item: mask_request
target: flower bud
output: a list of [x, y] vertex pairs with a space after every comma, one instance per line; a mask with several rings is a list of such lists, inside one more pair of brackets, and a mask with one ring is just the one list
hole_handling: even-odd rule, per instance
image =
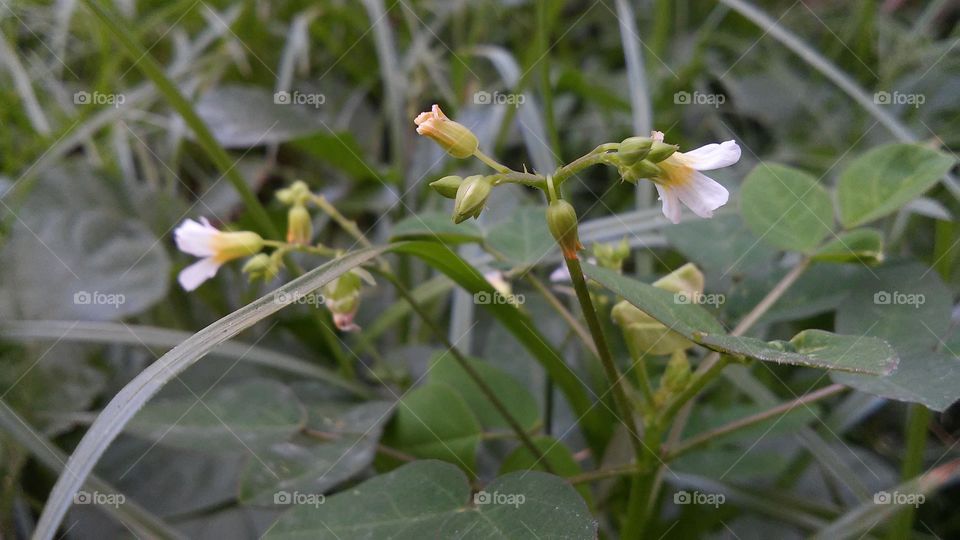
[[560, 246], [564, 257], [568, 259], [576, 259], [578, 250], [584, 249], [578, 238], [578, 222], [575, 210], [571, 204], [558, 198], [550, 203], [547, 210], [547, 224], [549, 230]]
[[242, 272], [248, 275], [248, 280], [253, 281], [260, 278], [266, 281], [272, 280], [280, 271], [279, 265], [275, 258], [263, 253], [261, 253], [249, 258], [242, 268]]
[[460, 185], [457, 190], [455, 197], [455, 203], [453, 215], [453, 221], [458, 224], [472, 217], [477, 219], [484, 207], [492, 189], [492, 183], [488, 178], [481, 175], [474, 175], [466, 178]]
[[287, 242], [292, 244], [305, 245], [310, 245], [313, 234], [313, 226], [311, 216], [305, 207], [301, 204], [295, 204], [288, 210], [288, 217]]
[[361, 329], [353, 321], [360, 304], [361, 275], [352, 270], [323, 287], [325, 303], [332, 315], [335, 326], [341, 331], [350, 332]]
[[276, 198], [282, 203], [288, 205], [296, 205], [294, 204], [304, 205], [309, 199], [311, 194], [309, 188], [305, 182], [297, 180], [287, 188], [276, 191]]
[[652, 145], [649, 152], [646, 157], [646, 159], [653, 163], [658, 163], [666, 159], [672, 155], [678, 150], [679, 146], [664, 143], [657, 141], [653, 141]]
[[625, 340], [632, 357], [637, 358], [647, 355], [660, 355], [669, 354], [677, 350], [683, 350], [694, 345], [680, 334], [670, 330], [661, 323], [623, 299], [613, 307], [611, 314], [612, 318], [617, 325], [621, 327]]
[[626, 165], [631, 165], [645, 158], [650, 151], [654, 141], [648, 137], [631, 137], [621, 141], [617, 154], [621, 162]]
[[429, 184], [437, 193], [446, 198], [455, 199], [456, 197], [459, 186], [464, 182], [463, 178], [459, 176], [446, 176]]
[[598, 264], [602, 267], [618, 271], [621, 271], [624, 261], [630, 256], [630, 248], [625, 238], [617, 245], [606, 243], [595, 243], [593, 246], [593, 252]]
[[473, 155], [478, 148], [479, 143], [477, 138], [470, 129], [463, 125], [448, 119], [435, 103], [430, 111], [421, 113], [414, 119], [417, 126], [417, 133], [431, 138], [452, 156], [461, 159], [467, 158]]

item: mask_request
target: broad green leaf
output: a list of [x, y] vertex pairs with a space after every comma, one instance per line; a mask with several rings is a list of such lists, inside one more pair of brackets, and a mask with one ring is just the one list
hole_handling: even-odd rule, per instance
[[[561, 389], [583, 428], [592, 447], [598, 451], [610, 436], [611, 417], [604, 407], [594, 407], [587, 395], [584, 384], [579, 377], [563, 360], [559, 354], [536, 328], [532, 320], [515, 306], [499, 303], [490, 303], [483, 306], [538, 360], [560, 390]], [[480, 273], [446, 246], [436, 242], [408, 242], [391, 248], [394, 252], [414, 255], [422, 259], [435, 269], [444, 273], [472, 295], [482, 292], [493, 295], [494, 289]]]
[[430, 460], [415, 462], [369, 480], [349, 490], [330, 497], [319, 507], [302, 505], [282, 515], [264, 537], [270, 539], [367, 539], [418, 540], [430, 538], [537, 538], [593, 540], [597, 534], [595, 522], [583, 500], [572, 487], [560, 478], [539, 472], [516, 472], [496, 479], [474, 496], [463, 473], [451, 464]]
[[741, 190], [741, 213], [747, 225], [761, 239], [779, 248], [810, 253], [832, 231], [833, 211], [830, 196], [814, 177], [800, 170], [777, 164], [760, 164], [746, 177]]
[[857, 374], [839, 373], [830, 374], [834, 381], [867, 393], [894, 400], [921, 404], [935, 411], [944, 411], [960, 398], [960, 359], [954, 354], [943, 351], [909, 351], [900, 354], [901, 358], [897, 368], [893, 373], [883, 377], [862, 376]]
[[620, 297], [625, 299], [674, 331], [694, 342], [713, 350], [741, 358], [748, 358], [771, 362], [875, 374], [887, 373], [896, 365], [896, 356], [892, 349], [881, 340], [874, 338], [838, 335], [816, 330], [810, 330], [800, 333], [789, 342], [766, 342], [756, 338], [728, 336], [723, 328], [703, 307], [691, 303], [685, 298], [679, 298], [670, 292], [623, 276], [614, 271], [584, 264], [584, 273]]
[[413, 389], [398, 402], [394, 416], [387, 428], [383, 438], [386, 445], [421, 458], [441, 459], [461, 467], [475, 477], [476, 450], [481, 438], [481, 425], [463, 398], [449, 385], [432, 383]]
[[955, 163], [955, 159], [938, 151], [915, 144], [891, 144], [872, 149], [856, 159], [843, 171], [839, 179], [837, 189], [841, 222], [849, 228], [873, 221], [895, 211], [902, 206], [923, 194], [950, 170]]
[[290, 388], [278, 382], [267, 379], [254, 379], [235, 385], [215, 387], [202, 397], [189, 394], [182, 397], [159, 399], [143, 408], [127, 425], [127, 432], [170, 446], [202, 450], [222, 451], [226, 449], [242, 450], [248, 448], [256, 448], [287, 438], [302, 428], [306, 418], [306, 412]]
[[410, 239], [438, 240], [451, 244], [483, 241], [484, 234], [474, 221], [470, 220], [455, 225], [449, 214], [437, 212], [430, 212], [411, 216], [402, 220], [393, 227], [392, 236], [393, 240]]
[[531, 266], [542, 262], [551, 251], [557, 249], [556, 244], [546, 225], [545, 215], [546, 209], [542, 206], [524, 206], [517, 209], [510, 219], [495, 225], [489, 230], [487, 237], [487, 243], [494, 250], [505, 257], [511, 264], [526, 266]]
[[868, 393], [895, 400], [920, 403], [934, 410], [944, 410], [960, 398], [960, 361], [956, 354], [960, 349], [941, 344], [950, 329], [951, 294], [934, 271], [919, 263], [904, 261], [876, 268], [871, 271], [864, 269], [853, 283], [848, 299], [839, 306], [836, 316], [837, 330], [880, 337], [892, 344], [901, 358], [898, 368], [894, 373], [882, 378], [837, 374], [832, 375], [835, 381]]
[[370, 402], [359, 405], [327, 404], [321, 414], [322, 426], [312, 427], [323, 433], [324, 438], [299, 436], [289, 441], [278, 442], [248, 461], [241, 478], [239, 499], [241, 503], [262, 505], [289, 504], [292, 499], [286, 496], [292, 493], [311, 494], [322, 494], [367, 468], [373, 461], [382, 430], [392, 406], [386, 402]]
[[883, 236], [880, 231], [868, 228], [861, 228], [840, 233], [836, 238], [818, 249], [812, 257], [814, 261], [836, 262], [840, 263], [859, 262], [870, 265], [880, 264], [884, 260], [883, 249]]
[[36, 538], [52, 538], [72, 502], [73, 497], [104, 451], [137, 412], [168, 382], [207, 354], [215, 347], [285, 307], [275, 300], [278, 293], [296, 297], [316, 290], [348, 271], [380, 255], [387, 247], [358, 250], [340, 257], [311, 271], [208, 326], [159, 358], [119, 391], [107, 405], [82, 438], [64, 468], [71, 473], [61, 475], [54, 486], [35, 530]]
[[[473, 380], [449, 352], [441, 352], [432, 359], [428, 377], [431, 383], [442, 383], [454, 388], [467, 404], [485, 430], [510, 429], [510, 426]], [[539, 424], [539, 413], [537, 401], [524, 386], [507, 374], [483, 360], [468, 358], [468, 362], [493, 391], [525, 430], [531, 430]]]
[[950, 324], [950, 314], [952, 309], [951, 294], [942, 282], [936, 272], [917, 262], [901, 261], [870, 269], [862, 268], [859, 275], [850, 281], [848, 298], [838, 307], [836, 318], [836, 328], [838, 332], [850, 334], [865, 334], [885, 339], [901, 352], [916, 350], [931, 350], [945, 337]]

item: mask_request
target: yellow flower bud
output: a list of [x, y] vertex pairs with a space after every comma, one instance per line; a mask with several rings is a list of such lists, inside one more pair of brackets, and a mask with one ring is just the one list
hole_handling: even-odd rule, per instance
[[467, 158], [473, 155], [478, 148], [479, 143], [477, 138], [470, 129], [463, 125], [448, 119], [435, 103], [430, 111], [421, 113], [414, 119], [417, 126], [417, 133], [431, 138], [452, 156], [461, 159]]
[[247, 231], [239, 232], [221, 232], [211, 239], [211, 245], [214, 259], [220, 262], [253, 255], [261, 251], [263, 247], [263, 239], [259, 234]]
[[429, 184], [431, 188], [442, 196], [451, 199], [455, 199], [457, 194], [458, 189], [463, 182], [463, 178], [459, 176], [446, 176]]
[[622, 141], [618, 150], [617, 155], [623, 165], [631, 165], [645, 158], [650, 151], [654, 141], [648, 137], [631, 137]]
[[455, 198], [455, 203], [453, 215], [453, 221], [458, 224], [469, 218], [478, 218], [484, 207], [492, 189], [492, 183], [489, 178], [479, 175], [475, 175], [466, 178], [460, 185], [457, 190]]
[[681, 350], [691, 347], [692, 343], [681, 335], [670, 330], [665, 326], [628, 302], [624, 300], [616, 304], [611, 313], [614, 322], [621, 327], [626, 343], [631, 354], [635, 358], [646, 355], [661, 355], [668, 354], [676, 350]]
[[305, 182], [298, 180], [288, 187], [277, 191], [276, 196], [281, 203], [288, 205], [304, 205], [309, 199], [311, 195], [309, 188]]
[[692, 263], [687, 263], [674, 271], [653, 283], [653, 286], [676, 293], [684, 293], [689, 295], [703, 293], [705, 285], [705, 278], [701, 271]]
[[305, 207], [301, 204], [295, 204], [288, 210], [288, 217], [287, 242], [292, 244], [305, 245], [310, 245], [313, 234], [313, 226], [311, 216]]
[[578, 220], [575, 210], [571, 204], [558, 198], [550, 203], [547, 210], [547, 224], [549, 230], [560, 246], [564, 257], [568, 259], [576, 259], [578, 250], [584, 249], [578, 238]]

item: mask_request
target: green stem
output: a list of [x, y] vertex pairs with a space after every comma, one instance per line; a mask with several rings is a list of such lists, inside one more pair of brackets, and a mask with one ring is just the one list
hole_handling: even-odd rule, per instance
[[576, 292], [577, 298], [598, 352], [601, 362], [610, 385], [610, 389], [619, 412], [621, 420], [625, 426], [635, 454], [638, 461], [649, 452], [645, 450], [642, 442], [636, 432], [637, 426], [633, 418], [632, 408], [624, 386], [623, 377], [619, 372], [614, 362], [604, 335], [601, 324], [591, 299], [579, 260], [575, 258], [564, 258]]
[[[906, 454], [902, 466], [901, 477], [906, 481], [919, 475], [923, 467], [923, 456], [927, 439], [927, 430], [933, 414], [923, 404], [912, 404], [909, 409], [905, 430], [907, 441]], [[893, 517], [888, 537], [892, 540], [910, 537], [916, 510], [915, 506], [906, 506]]]
[[619, 147], [619, 143], [607, 143], [599, 147], [591, 152], [558, 169], [554, 175], [554, 180], [558, 187], [564, 182], [579, 171], [598, 164], [612, 164], [612, 154], [607, 150], [613, 150]]
[[504, 165], [498, 162], [485, 154], [478, 148], [474, 153], [474, 156], [498, 172], [502, 174], [514, 173], [515, 171]]

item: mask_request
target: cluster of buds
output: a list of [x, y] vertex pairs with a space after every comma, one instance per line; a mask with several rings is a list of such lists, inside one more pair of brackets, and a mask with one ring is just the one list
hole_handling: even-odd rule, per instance
[[623, 180], [636, 184], [640, 179], [655, 178], [659, 177], [664, 173], [657, 164], [667, 159], [680, 148], [675, 145], [667, 144], [653, 137], [630, 137], [621, 142], [617, 151], [615, 161], [620, 175]]
[[622, 272], [623, 264], [630, 255], [630, 246], [624, 237], [619, 243], [615, 245], [611, 243], [594, 243], [592, 247], [593, 255], [596, 262], [599, 266], [620, 272]]
[[287, 243], [304, 246], [310, 245], [313, 235], [313, 225], [311, 216], [306, 207], [313, 195], [304, 181], [296, 181], [290, 187], [279, 190], [276, 194], [278, 200], [289, 207], [287, 219], [288, 224], [286, 237]]

